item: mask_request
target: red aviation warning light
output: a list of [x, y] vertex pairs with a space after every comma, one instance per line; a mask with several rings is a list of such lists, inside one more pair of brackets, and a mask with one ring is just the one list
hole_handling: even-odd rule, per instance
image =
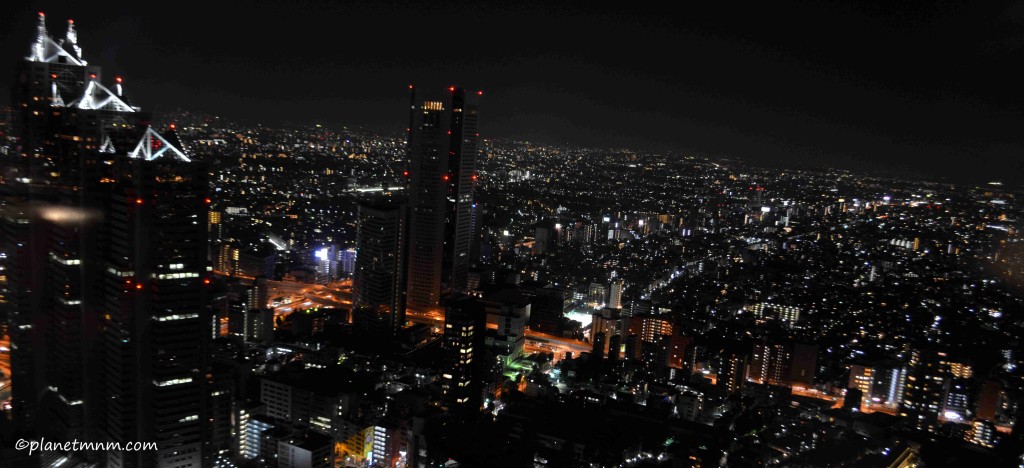
[[450, 86], [452, 87], [449, 87], [449, 91], [452, 92], [456, 91], [454, 86]]
[[203, 280], [203, 284], [206, 285], [212, 284], [210, 278], [204, 278]]
[[176, 130], [176, 125], [175, 123], [171, 123], [170, 125], [169, 123], [169, 129], [173, 131]]
[[136, 204], [139, 205], [143, 204], [144, 202], [145, 201], [141, 198], [137, 198], [136, 200]]
[[482, 96], [483, 94], [483, 92], [484, 91], [480, 90], [477, 92], [478, 96]]
[[144, 286], [140, 283], [136, 283], [136, 289], [141, 290], [143, 287]]
[[68, 23], [73, 25], [74, 24], [74, 20], [72, 19], [68, 19]]
[[121, 84], [123, 81], [122, 77], [118, 76], [116, 78], [115, 76], [115, 81], [117, 84]]
[[212, 202], [211, 198], [207, 197], [204, 200], [205, 204], [211, 204]]
[[448, 176], [450, 175], [446, 174], [441, 178], [445, 181], [448, 181], [450, 177]]
[[410, 171], [406, 170], [402, 172], [404, 177], [408, 177], [409, 176], [409, 172]]

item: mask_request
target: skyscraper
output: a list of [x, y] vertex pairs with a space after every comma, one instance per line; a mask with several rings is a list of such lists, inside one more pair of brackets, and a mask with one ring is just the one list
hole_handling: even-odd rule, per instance
[[355, 307], [368, 308], [377, 313], [381, 321], [386, 321], [391, 334], [398, 333], [405, 325], [405, 252], [407, 236], [407, 212], [405, 203], [383, 201], [362, 203], [358, 207], [356, 248], [357, 252], [353, 282], [353, 303]]
[[482, 364], [479, 357], [484, 339], [484, 332], [487, 325], [486, 312], [482, 302], [471, 296], [461, 296], [451, 301], [446, 307], [443, 343], [446, 360], [441, 382], [443, 403], [450, 411], [458, 413], [471, 413], [481, 407], [481, 384], [478, 370]]
[[42, 435], [61, 440], [155, 441], [160, 451], [120, 452], [83, 452], [68, 455], [87, 458], [105, 457], [107, 466], [201, 466], [204, 415], [203, 388], [207, 377], [205, 355], [209, 307], [206, 295], [208, 222], [207, 169], [184, 154], [174, 134], [160, 135], [150, 127], [150, 115], [130, 104], [119, 77], [108, 87], [100, 83], [100, 70], [84, 60], [74, 24], [70, 19], [63, 39], [48, 36], [44, 14], [40, 14], [36, 38], [19, 69], [12, 91], [19, 156], [3, 168], [3, 250], [11, 267], [6, 318], [12, 331], [14, 406], [19, 408], [19, 422], [33, 424]]
[[950, 378], [949, 364], [946, 353], [932, 349], [916, 349], [911, 352], [910, 360], [907, 365], [907, 372], [903, 395], [903, 400], [899, 410], [899, 415], [907, 419], [907, 423], [916, 430], [933, 432], [938, 424], [938, 419], [943, 407], [945, 390]]
[[69, 19], [63, 39], [49, 36], [44, 14], [40, 13], [29, 55], [19, 62], [12, 92], [17, 157], [8, 159], [3, 169], [3, 250], [9, 272], [4, 317], [10, 327], [12, 344], [13, 406], [20, 423], [47, 421], [38, 429], [53, 437], [75, 438], [95, 433], [96, 414], [85, 403], [97, 394], [99, 378], [94, 357], [99, 328], [98, 305], [101, 301], [99, 252], [103, 229], [103, 213], [109, 185], [117, 175], [113, 164], [116, 148], [127, 150], [150, 119], [148, 114], [129, 104], [119, 77], [111, 89], [100, 84], [100, 69], [84, 61], [74, 22]]
[[[209, 334], [202, 332], [209, 319], [206, 284], [210, 282], [206, 268], [207, 234], [204, 222], [208, 187], [206, 166], [183, 159], [183, 154], [173, 150], [174, 156], [121, 158], [126, 176], [112, 195], [107, 214], [111, 220], [104, 264], [107, 268], [103, 277], [102, 354], [104, 384], [100, 406], [106, 439], [121, 442], [140, 440], [157, 441], [159, 452], [109, 452], [110, 466], [200, 466], [202, 459], [201, 443], [206, 421], [203, 394], [207, 376], [206, 344]], [[154, 146], [150, 129], [141, 141], [150, 149]]]
[[466, 290], [472, 239], [472, 218], [473, 190], [476, 180], [476, 162], [478, 155], [478, 93], [471, 93], [462, 88], [450, 87], [448, 96], [419, 97], [414, 87], [410, 86], [412, 93], [409, 139], [409, 167], [410, 239], [408, 255], [408, 303], [410, 307], [433, 308], [439, 306], [441, 295]]

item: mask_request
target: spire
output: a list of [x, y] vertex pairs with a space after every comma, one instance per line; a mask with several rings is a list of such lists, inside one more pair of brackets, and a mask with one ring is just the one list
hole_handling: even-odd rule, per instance
[[155, 131], [151, 127], [147, 127], [146, 131], [135, 148], [128, 156], [132, 158], [141, 158], [147, 161], [152, 161], [169, 152], [183, 161], [188, 162], [192, 162], [184, 153]]
[[118, 97], [122, 97], [123, 99], [123, 92], [122, 85], [123, 81], [121, 77], [117, 76], [116, 78], [115, 76], [115, 90]]
[[53, 63], [68, 63], [79, 66], [84, 66], [88, 64], [82, 57], [82, 50], [77, 44], [77, 33], [75, 29], [73, 20], [68, 20], [68, 29], [64, 38], [56, 41], [48, 35], [45, 23], [45, 16], [44, 12], [39, 12], [36, 35], [30, 49], [30, 54], [25, 60], [31, 61]]
[[38, 13], [37, 29], [36, 36], [30, 51], [31, 55], [26, 59], [33, 61], [45, 61], [46, 43], [48, 39], [48, 34], [45, 22], [45, 15], [42, 11]]
[[74, 50], [76, 58], [80, 60], [82, 59], [82, 49], [78, 45], [78, 38], [73, 19], [68, 19], [67, 24], [67, 29], [65, 37], [65, 43]]

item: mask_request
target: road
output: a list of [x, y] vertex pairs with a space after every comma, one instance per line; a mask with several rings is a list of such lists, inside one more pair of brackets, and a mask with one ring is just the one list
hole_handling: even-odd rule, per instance
[[[292, 312], [319, 305], [333, 307], [346, 307], [352, 305], [351, 290], [351, 280], [339, 281], [326, 286], [272, 280], [267, 282], [269, 290], [268, 299], [272, 301], [276, 298], [285, 297], [285, 302], [274, 307], [275, 317], [287, 315]], [[554, 353], [557, 361], [564, 358], [567, 351], [576, 356], [583, 352], [588, 352], [593, 348], [590, 344], [582, 341], [527, 329], [526, 334], [527, 343], [525, 347], [527, 351], [534, 352]], [[440, 333], [444, 325], [444, 314], [442, 309], [417, 310], [410, 308], [406, 314], [407, 319], [415, 323], [424, 323], [432, 326], [434, 333]], [[235, 276], [251, 283], [252, 278]]]
[[[549, 353], [554, 353], [556, 361], [564, 358], [566, 352], [572, 352], [574, 357], [583, 352], [590, 352], [592, 348], [590, 344], [582, 341], [527, 329], [525, 334], [527, 342], [524, 347], [526, 351], [534, 353], [540, 352]], [[444, 321], [443, 313], [439, 310], [421, 311], [408, 310], [406, 314], [407, 319], [415, 323], [423, 323], [433, 326], [438, 332], [443, 329]]]

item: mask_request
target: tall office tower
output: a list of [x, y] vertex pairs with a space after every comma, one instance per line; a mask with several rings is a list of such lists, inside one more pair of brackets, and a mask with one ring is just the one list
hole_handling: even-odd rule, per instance
[[916, 349], [911, 352], [910, 362], [908, 362], [902, 402], [899, 411], [900, 416], [906, 418], [911, 427], [921, 431], [934, 432], [938, 424], [938, 418], [944, 405], [945, 388], [950, 378], [950, 371], [946, 353], [931, 349]]
[[160, 445], [157, 452], [94, 452], [69, 454], [80, 458], [104, 457], [107, 466], [200, 466], [205, 372], [204, 345], [209, 336], [205, 287], [207, 247], [207, 171], [170, 143], [176, 136], [161, 137], [149, 128], [150, 116], [128, 102], [120, 78], [109, 88], [99, 82], [99, 69], [85, 64], [72, 20], [62, 40], [48, 37], [42, 14], [30, 55], [20, 64], [12, 93], [19, 144], [17, 163], [4, 168], [4, 251], [12, 262], [12, 292], [8, 318], [18, 332], [12, 338], [15, 405], [23, 407], [22, 422], [34, 420], [42, 433], [63, 440], [155, 441]]
[[408, 250], [408, 303], [411, 307], [432, 308], [439, 306], [441, 294], [464, 291], [466, 287], [472, 240], [472, 211], [476, 164], [478, 153], [478, 93], [472, 93], [460, 88], [449, 88], [449, 97], [427, 97], [420, 99], [411, 86], [412, 94], [409, 141], [410, 162], [409, 166], [410, 240]]
[[82, 56], [74, 23], [69, 19], [64, 37], [56, 40], [48, 35], [44, 14], [40, 14], [35, 38], [28, 56], [18, 63], [12, 95], [16, 155], [3, 167], [0, 191], [3, 200], [2, 251], [7, 260], [8, 280], [3, 316], [11, 329], [12, 396], [15, 415], [20, 423], [39, 422], [40, 433], [64, 439], [85, 438], [95, 433], [96, 413], [86, 402], [96, 396], [98, 376], [94, 351], [99, 328], [98, 308], [100, 292], [97, 282], [102, 266], [98, 261], [106, 186], [117, 175], [112, 165], [115, 150], [137, 140], [138, 128], [148, 123], [149, 115], [128, 104], [119, 77], [111, 90], [99, 83], [100, 68], [88, 65]]
[[405, 266], [405, 253], [407, 233], [406, 224], [406, 204], [383, 200], [374, 202], [361, 203], [358, 207], [355, 271], [353, 281], [353, 305], [358, 308], [367, 308], [374, 312], [380, 322], [386, 322], [390, 334], [398, 334], [405, 325]]
[[104, 380], [102, 413], [105, 417], [105, 434], [109, 440], [123, 442], [138, 440], [156, 441], [160, 449], [156, 452], [110, 452], [109, 466], [198, 466], [202, 463], [201, 438], [205, 423], [202, 397], [206, 380], [206, 346], [209, 335], [202, 332], [208, 320], [206, 254], [207, 167], [192, 161], [149, 128], [132, 154], [119, 160], [124, 177], [111, 194], [104, 280], [103, 352]]
[[446, 357], [445, 369], [442, 373], [442, 394], [443, 403], [448, 410], [455, 413], [471, 413], [481, 408], [481, 384], [478, 369], [481, 364], [477, 358], [482, 348], [486, 325], [486, 314], [483, 303], [470, 296], [461, 296], [451, 301], [446, 307], [443, 346]]

